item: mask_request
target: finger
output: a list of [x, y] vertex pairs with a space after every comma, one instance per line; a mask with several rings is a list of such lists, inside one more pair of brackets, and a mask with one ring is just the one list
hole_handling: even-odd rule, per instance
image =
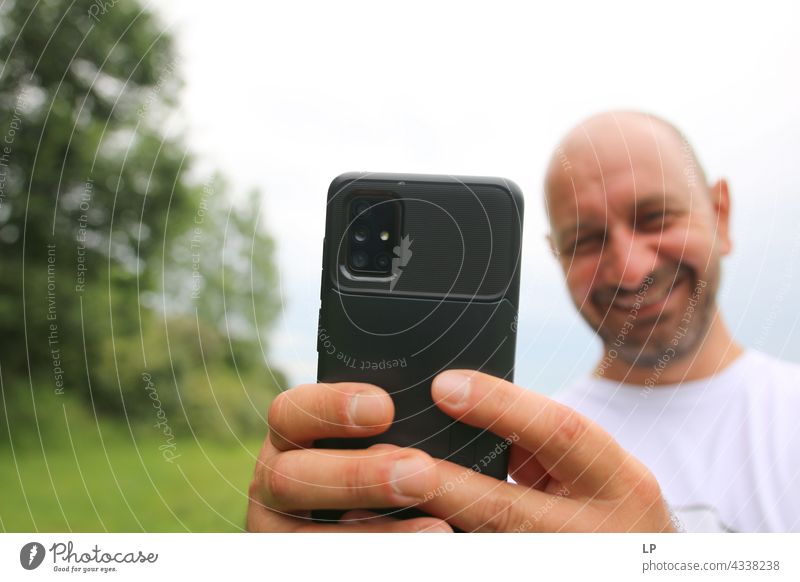
[[440, 518], [465, 531], [511, 532], [534, 531], [557, 531], [574, 513], [576, 503], [566, 497], [566, 491], [556, 496], [530, 488], [501, 481], [447, 461], [440, 461], [437, 466], [441, 483], [435, 494], [418, 507], [429, 514]]
[[389, 443], [377, 443], [370, 446], [369, 449], [377, 451], [381, 450], [385, 451], [401, 449], [403, 447]]
[[639, 474], [627, 453], [600, 427], [574, 410], [544, 396], [517, 386], [507, 381], [475, 371], [453, 370], [439, 375], [434, 379], [432, 393], [437, 404], [445, 413], [468, 424], [490, 430], [531, 451], [544, 469], [559, 482], [569, 483], [586, 493], [616, 496], [623, 493], [627, 483], [638, 478]]
[[254, 532], [284, 532], [335, 533], [339, 532], [348, 533], [378, 533], [383, 532], [406, 533], [452, 533], [452, 528], [445, 522], [439, 519], [430, 517], [401, 520], [387, 518], [344, 524], [326, 524], [313, 522], [308, 516], [300, 517], [291, 516], [287, 517], [279, 515], [267, 509], [259, 508], [248, 512], [247, 523], [247, 531]]
[[550, 476], [536, 458], [534, 454], [520, 446], [514, 445], [510, 448], [509, 463], [509, 474], [517, 484], [543, 491], [545, 490], [550, 480]]
[[393, 519], [389, 518], [385, 521], [373, 522], [364, 522], [350, 525], [334, 524], [321, 524], [313, 522], [304, 523], [295, 527], [294, 531], [308, 533], [335, 533], [339, 532], [356, 533], [453, 533], [452, 528], [444, 521], [434, 518], [416, 518], [404, 520]]
[[428, 492], [438, 485], [438, 475], [434, 460], [424, 452], [414, 449], [398, 449], [334, 450], [312, 449], [287, 451], [267, 458], [264, 469], [259, 476], [260, 499], [267, 507], [284, 512], [313, 509], [354, 509], [368, 507], [406, 507], [420, 502]]
[[298, 386], [278, 395], [270, 406], [268, 417], [270, 430], [270, 438], [277, 449], [286, 450], [308, 447], [313, 440], [331, 437], [363, 437], [382, 433], [390, 426], [394, 413], [394, 407], [390, 396], [382, 389], [372, 385], [356, 383], [334, 383], [330, 384], [307, 384]]
[[251, 498], [246, 517], [246, 531], [251, 532], [282, 532], [284, 533], [293, 531], [295, 523], [292, 516], [287, 516], [279, 514], [270, 510]]
[[379, 522], [392, 521], [392, 518], [375, 512], [361, 509], [356, 509], [345, 512], [341, 517], [339, 521], [340, 523], [351, 524], [362, 522], [377, 523]]

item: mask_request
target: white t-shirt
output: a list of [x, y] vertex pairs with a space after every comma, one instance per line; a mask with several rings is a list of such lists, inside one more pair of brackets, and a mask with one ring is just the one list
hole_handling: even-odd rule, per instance
[[665, 498], [686, 531], [800, 532], [800, 365], [784, 362], [753, 350], [747, 350], [725, 369], [706, 379], [650, 388], [589, 376], [555, 395], [555, 399], [568, 405], [595, 421], [616, 438], [621, 445], [649, 467], [659, 481]]

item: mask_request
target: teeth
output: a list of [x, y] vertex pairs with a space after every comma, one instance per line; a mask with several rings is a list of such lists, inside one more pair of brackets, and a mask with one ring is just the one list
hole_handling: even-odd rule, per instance
[[666, 287], [659, 292], [655, 294], [651, 289], [646, 295], [646, 299], [643, 303], [644, 307], [645, 306], [658, 302], [668, 295], [670, 288]]
[[[679, 285], [682, 281], [682, 277], [675, 281], [673, 287], [667, 286], [658, 289], [648, 288], [646, 293], [644, 295], [644, 299], [641, 304], [642, 307], [646, 307], [650, 305], [655, 304], [661, 301], [670, 293], [672, 288]], [[613, 306], [619, 309], [629, 309], [633, 308], [637, 300], [637, 296], [635, 295], [624, 298], [619, 298], [613, 302]]]

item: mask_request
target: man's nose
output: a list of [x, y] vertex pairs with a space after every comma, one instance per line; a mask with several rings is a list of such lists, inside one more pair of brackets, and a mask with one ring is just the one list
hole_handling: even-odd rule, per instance
[[657, 249], [652, 247], [652, 241], [647, 240], [647, 237], [638, 236], [632, 231], [625, 229], [620, 229], [607, 238], [601, 261], [601, 271], [600, 275], [606, 285], [614, 285], [627, 290], [638, 290], [645, 278], [655, 269], [657, 257]]

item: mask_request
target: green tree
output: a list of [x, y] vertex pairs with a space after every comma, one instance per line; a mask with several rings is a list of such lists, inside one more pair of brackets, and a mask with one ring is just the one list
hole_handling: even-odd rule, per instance
[[[154, 16], [134, 1], [101, 4], [90, 0], [29, 2], [8, 0], [0, 6], [0, 329], [0, 367], [4, 406], [13, 422], [12, 433], [23, 430], [35, 404], [51, 397], [83, 400], [100, 413], [147, 419], [153, 409], [142, 379], [146, 373], [157, 380], [160, 400], [176, 424], [199, 432], [263, 428], [263, 408], [284, 378], [266, 363], [266, 336], [276, 313], [272, 241], [257, 224], [253, 197], [245, 207], [231, 206], [224, 181], [216, 176], [213, 209], [198, 226], [197, 217], [209, 203], [206, 184], [188, 179], [195, 162], [180, 133], [166, 130], [181, 84], [173, 42]], [[201, 260], [193, 262], [191, 241], [201, 227]], [[243, 253], [245, 242], [257, 245], [258, 253]], [[200, 296], [191, 295], [199, 281]]]

